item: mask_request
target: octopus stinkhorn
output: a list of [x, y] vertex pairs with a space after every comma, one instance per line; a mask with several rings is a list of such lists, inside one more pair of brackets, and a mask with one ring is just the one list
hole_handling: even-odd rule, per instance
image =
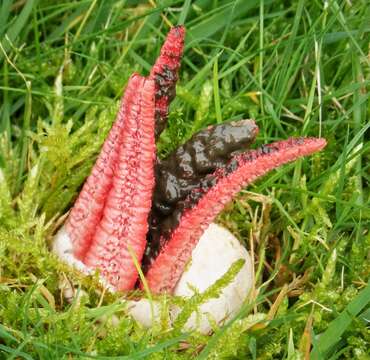
[[[172, 293], [189, 296], [189, 284], [203, 291], [227, 270], [222, 264], [223, 258], [227, 258], [227, 265], [241, 257], [245, 259], [244, 276], [235, 282], [222, 304], [224, 311], [213, 313], [218, 322], [237, 310], [247, 295], [251, 280], [251, 266], [248, 253], [228, 231], [212, 222], [229, 201], [244, 187], [268, 172], [286, 163], [320, 150], [327, 144], [323, 138], [294, 138], [265, 145], [255, 151], [247, 149], [258, 133], [258, 127], [253, 120], [243, 120], [209, 127], [199, 132], [166, 159], [157, 160], [155, 142], [165, 127], [169, 106], [175, 95], [175, 90], [184, 44], [185, 28], [179, 25], [170, 30], [159, 56], [148, 77], [133, 74], [129, 80], [115, 121], [94, 166], [70, 212], [66, 223], [57, 234], [53, 249], [65, 260], [84, 271], [99, 269], [102, 278], [113, 290], [126, 291], [133, 289], [138, 281], [137, 264], [143, 264], [147, 283], [152, 293]], [[221, 307], [208, 302], [203, 311], [212, 314], [212, 307]], [[142, 304], [133, 310], [134, 317], [139, 310]], [[191, 258], [191, 266], [186, 267]], [[202, 329], [208, 329], [207, 323]]]

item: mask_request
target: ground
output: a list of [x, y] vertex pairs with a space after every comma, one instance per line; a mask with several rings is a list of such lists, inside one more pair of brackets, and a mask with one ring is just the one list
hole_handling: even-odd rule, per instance
[[[2, 0], [0, 9], [0, 358], [33, 359], [91, 358], [148, 359], [311, 359], [369, 359], [370, 336], [369, 323], [370, 316], [369, 153], [369, 6], [366, 1], [232, 1], [228, 0], [166, 1], [96, 1]], [[157, 145], [162, 157], [206, 125], [233, 119], [254, 118], [260, 128], [257, 144], [294, 136], [324, 136], [329, 143], [324, 151], [279, 169], [244, 191], [219, 216], [218, 221], [236, 234], [254, 256], [256, 283], [249, 300], [235, 319], [209, 336], [180, 332], [181, 324], [202, 299], [198, 296], [184, 306], [182, 319], [170, 330], [165, 318], [155, 327], [147, 332], [127, 316], [120, 296], [99, 292], [96, 279], [83, 277], [58, 261], [49, 251], [52, 236], [63, 221], [93, 163], [114, 118], [120, 96], [130, 74], [134, 71], [147, 74], [169, 27], [183, 22], [187, 29], [186, 48], [175, 100], [171, 107], [169, 125]], [[72, 283], [76, 286], [79, 300], [68, 303], [61, 293]]]

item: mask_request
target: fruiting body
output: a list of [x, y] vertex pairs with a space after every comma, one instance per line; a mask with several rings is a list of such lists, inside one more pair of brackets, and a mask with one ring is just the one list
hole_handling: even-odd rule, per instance
[[[256, 150], [247, 149], [258, 133], [258, 128], [254, 121], [248, 120], [213, 126], [199, 132], [166, 160], [156, 160], [155, 138], [163, 131], [168, 114], [168, 107], [175, 94], [175, 87], [183, 49], [185, 29], [181, 26], [171, 29], [159, 56], [149, 76], [145, 78], [135, 73], [130, 79], [117, 117], [93, 169], [72, 209], [66, 224], [55, 237], [54, 251], [66, 261], [87, 273], [99, 268], [102, 278], [102, 282], [113, 290], [130, 290], [134, 288], [138, 275], [136, 264], [140, 264], [148, 238], [146, 278], [152, 293], [173, 293], [180, 296], [190, 297], [194, 288], [202, 292], [227, 271], [234, 261], [241, 258], [245, 259], [245, 264], [240, 272], [219, 298], [208, 301], [200, 306], [199, 329], [203, 332], [209, 331], [210, 324], [207, 313], [218, 323], [235, 314], [247, 296], [252, 282], [252, 266], [247, 252], [228, 231], [212, 223], [221, 210], [242, 188], [273, 169], [286, 163], [321, 150], [326, 144], [325, 139], [307, 138], [291, 139], [266, 145]], [[144, 300], [135, 306], [132, 314], [147, 324], [149, 319], [144, 314], [149, 304]], [[194, 314], [185, 327], [194, 329], [196, 321]], [[177, 316], [179, 309], [173, 308], [171, 313], [173, 318]], [[148, 219], [151, 223], [148, 233]]]

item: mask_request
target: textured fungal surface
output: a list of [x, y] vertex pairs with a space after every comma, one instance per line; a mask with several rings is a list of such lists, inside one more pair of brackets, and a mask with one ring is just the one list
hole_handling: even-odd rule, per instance
[[207, 175], [214, 173], [219, 168], [224, 168], [232, 157], [238, 152], [246, 149], [253, 143], [258, 132], [258, 128], [253, 120], [240, 120], [240, 121], [211, 126], [196, 133], [192, 138], [163, 160], [158, 160], [155, 169], [156, 183], [153, 198], [153, 206], [150, 221], [150, 233], [148, 237], [149, 245], [145, 260], [146, 267], [158, 253], [168, 236], [169, 232], [177, 226], [184, 200], [188, 197], [191, 191], [197, 188], [205, 188], [213, 185], [215, 178]]
[[111, 129], [94, 166], [81, 191], [71, 211], [66, 223], [66, 227], [72, 243], [74, 247], [74, 254], [79, 260], [83, 260], [86, 253], [91, 245], [92, 239], [95, 233], [96, 228], [102, 217], [106, 198], [112, 187], [113, 175], [122, 142], [122, 135], [125, 125], [125, 118], [128, 114], [129, 106], [134, 100], [141, 79], [135, 75], [129, 80], [116, 120]]
[[322, 149], [326, 144], [325, 139], [307, 138], [296, 138], [265, 145], [257, 150], [250, 150], [231, 159], [226, 167], [218, 169], [211, 176], [214, 180], [213, 186], [204, 188], [202, 186], [192, 191], [185, 202], [177, 227], [173, 231], [147, 273], [147, 282], [152, 291], [156, 293], [167, 292], [172, 292], [182, 273], [194, 247], [205, 230], [223, 208], [242, 188], [268, 172], [284, 164]]
[[[147, 219], [151, 206], [151, 201], [154, 184], [154, 168], [155, 152], [154, 129], [154, 81], [134, 74], [129, 82], [118, 116], [116, 124], [123, 121], [124, 125], [117, 136], [114, 143], [115, 147], [114, 163], [109, 170], [109, 179], [102, 182], [95, 170], [100, 163], [99, 159], [90, 176], [92, 185], [88, 188], [84, 187], [81, 193], [85, 202], [77, 202], [76, 206], [84, 205], [88, 207], [90, 201], [99, 204], [99, 213], [94, 204], [90, 211], [94, 214], [94, 224], [91, 220], [92, 236], [88, 242], [80, 235], [79, 242], [84, 246], [79, 246], [73, 241], [75, 249], [79, 249], [80, 257], [83, 263], [92, 268], [98, 268], [105, 279], [118, 290], [130, 290], [134, 285], [137, 278], [137, 271], [135, 267], [133, 257], [140, 263], [146, 245]], [[79, 217], [77, 219], [73, 208], [71, 214], [72, 218], [68, 222], [67, 230], [83, 227], [83, 222], [79, 224]], [[104, 194], [97, 197], [95, 193], [89, 192], [90, 188], [101, 183], [105, 188]], [[111, 133], [118, 126], [114, 125]], [[112, 138], [109, 134], [108, 141]]]
[[165, 127], [168, 115], [168, 111], [170, 103], [174, 98], [176, 94], [176, 83], [178, 79], [178, 70], [180, 68], [184, 45], [185, 29], [183, 26], [176, 26], [170, 29], [164, 44], [161, 49], [160, 54], [150, 73], [150, 78], [154, 79], [155, 83], [155, 117], [156, 121], [155, 132], [157, 138]]

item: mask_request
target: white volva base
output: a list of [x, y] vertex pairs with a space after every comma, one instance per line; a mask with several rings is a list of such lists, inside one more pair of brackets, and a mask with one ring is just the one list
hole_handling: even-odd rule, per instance
[[[193, 313], [185, 325], [184, 330], [195, 329], [203, 333], [208, 333], [211, 329], [210, 323], [215, 321], [218, 325], [233, 317], [240, 309], [244, 301], [248, 296], [253, 283], [253, 272], [251, 260], [247, 251], [227, 229], [212, 223], [202, 236], [192, 253], [191, 260], [175, 288], [174, 295], [186, 297], [191, 297], [194, 293], [194, 289], [201, 293], [223, 276], [234, 262], [239, 259], [245, 259], [245, 264], [230, 284], [224, 289], [219, 297], [210, 300], [201, 305], [197, 313]], [[138, 301], [127, 301], [129, 314], [146, 328], [152, 326], [154, 321], [159, 320], [161, 308], [159, 303], [154, 301], [152, 305], [148, 299], [144, 298]], [[91, 270], [73, 256], [71, 240], [64, 227], [57, 233], [53, 246], [53, 250], [62, 260], [86, 274], [91, 274]], [[170, 309], [170, 317], [173, 322], [182, 310], [173, 305]]]
[[[216, 224], [211, 224], [200, 239], [192, 254], [191, 262], [185, 270], [176, 287], [174, 293], [175, 296], [191, 297], [194, 293], [193, 289], [197, 289], [198, 292], [203, 292], [217, 280], [221, 278], [229, 269], [232, 264], [239, 259], [245, 259], [245, 264], [233, 280], [222, 292], [220, 297], [209, 300], [200, 306], [197, 313], [193, 313], [183, 328], [186, 330], [196, 329], [203, 333], [207, 333], [211, 330], [210, 319], [219, 324], [235, 316], [248, 296], [253, 283], [253, 272], [251, 260], [247, 251], [240, 243], [237, 238], [226, 229]], [[160, 304], [153, 302], [153, 310], [148, 299], [143, 299], [139, 301], [129, 301], [130, 314], [145, 327], [150, 327], [155, 319], [159, 319], [160, 311]], [[170, 311], [170, 317], [173, 322], [182, 310], [177, 307], [173, 306]]]
[[[71, 240], [64, 226], [62, 226], [57, 233], [54, 238], [53, 246], [52, 247], [52, 251], [63, 261], [86, 275], [90, 275], [94, 274], [95, 270], [86, 266], [85, 264], [76, 258], [73, 254], [73, 248]], [[100, 278], [100, 282], [107, 290], [114, 291], [115, 289], [108, 283], [102, 278]]]
[[84, 264], [79, 260], [74, 257], [72, 244], [69, 236], [64, 226], [62, 226], [55, 236], [54, 239], [52, 250], [55, 254], [57, 254], [59, 258], [68, 264], [80, 271], [87, 274], [91, 273], [91, 270]]

